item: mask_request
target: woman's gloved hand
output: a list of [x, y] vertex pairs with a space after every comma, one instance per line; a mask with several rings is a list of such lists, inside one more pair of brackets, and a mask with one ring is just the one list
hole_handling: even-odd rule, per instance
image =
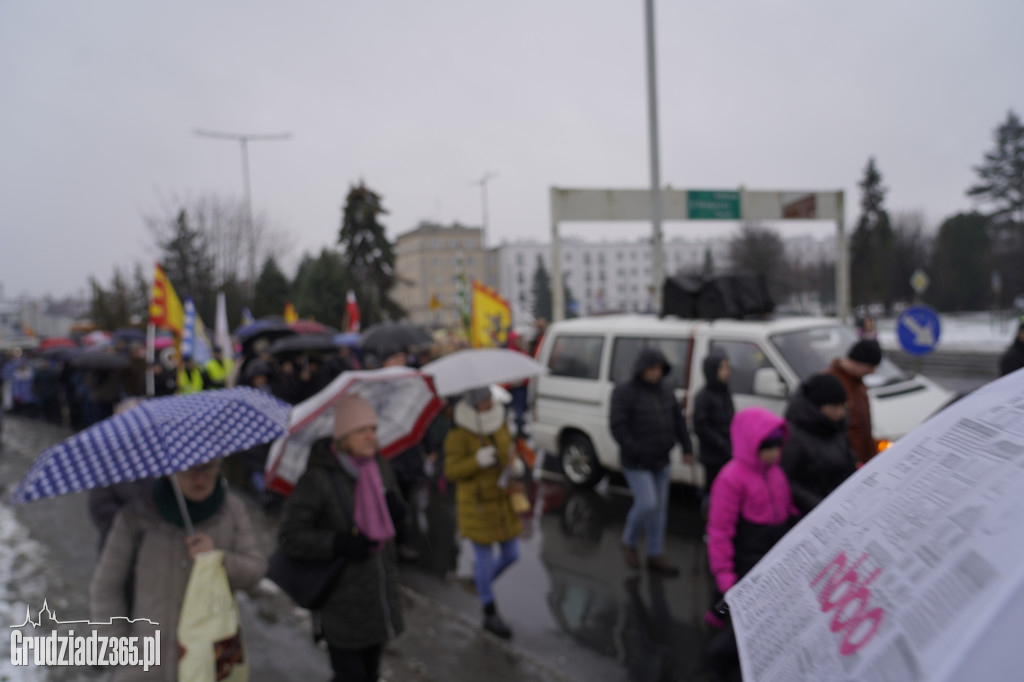
[[481, 468], [485, 468], [493, 466], [497, 463], [497, 449], [493, 446], [484, 446], [477, 450], [475, 457], [478, 464]]
[[350, 531], [339, 531], [335, 536], [333, 544], [333, 549], [335, 557], [344, 557], [349, 559], [358, 560], [364, 559], [368, 557], [371, 549], [375, 543], [357, 530], [356, 528]]

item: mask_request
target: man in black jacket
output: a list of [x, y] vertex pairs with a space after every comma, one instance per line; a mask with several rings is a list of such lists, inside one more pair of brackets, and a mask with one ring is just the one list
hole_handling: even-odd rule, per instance
[[703, 370], [706, 383], [697, 394], [694, 404], [694, 428], [700, 444], [700, 462], [705, 466], [705, 502], [708, 498], [710, 489], [717, 474], [731, 458], [730, 426], [735, 410], [728, 383], [730, 375], [730, 367], [727, 358], [723, 355], [710, 355], [704, 360]]
[[1015, 340], [1007, 349], [1000, 359], [1000, 376], [1004, 376], [1024, 367], [1024, 318], [1022, 316]]
[[619, 445], [622, 469], [634, 497], [634, 503], [627, 516], [622, 539], [622, 548], [626, 562], [633, 568], [640, 568], [637, 545], [641, 533], [645, 536], [648, 570], [671, 577], [678, 575], [678, 570], [662, 556], [666, 527], [669, 491], [669, 453], [677, 442], [681, 444], [686, 462], [693, 463], [692, 447], [683, 416], [672, 389], [663, 379], [670, 373], [671, 367], [662, 353], [654, 348], [645, 348], [640, 353], [635, 364], [631, 380], [617, 386], [613, 392], [610, 413], [610, 425], [613, 436]]

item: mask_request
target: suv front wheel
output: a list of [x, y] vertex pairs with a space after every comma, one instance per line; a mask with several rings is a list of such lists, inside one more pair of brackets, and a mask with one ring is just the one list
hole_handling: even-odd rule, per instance
[[561, 445], [560, 454], [561, 468], [567, 480], [574, 485], [583, 488], [592, 488], [601, 480], [605, 472], [598, 459], [591, 442], [585, 435], [578, 433], [571, 433], [564, 437]]

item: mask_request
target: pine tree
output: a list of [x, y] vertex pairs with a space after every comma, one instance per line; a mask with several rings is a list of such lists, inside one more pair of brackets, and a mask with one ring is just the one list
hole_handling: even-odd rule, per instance
[[346, 309], [346, 294], [351, 285], [341, 255], [332, 249], [323, 248], [317, 258], [306, 254], [301, 263], [292, 287], [293, 302], [300, 317], [311, 317], [325, 324], [340, 328]]
[[850, 266], [853, 303], [859, 305], [882, 302], [888, 311], [894, 299], [889, 274], [891, 268], [894, 237], [888, 213], [884, 207], [885, 194], [889, 190], [882, 185], [882, 177], [876, 166], [874, 157], [870, 157], [859, 187], [861, 191], [861, 213], [850, 241]]
[[1008, 112], [1006, 121], [997, 128], [994, 135], [995, 145], [993, 150], [985, 154], [983, 163], [974, 168], [982, 182], [969, 188], [966, 194], [992, 206], [992, 210], [986, 214], [994, 224], [1010, 221], [1024, 225], [1024, 126], [1013, 110]]
[[544, 264], [542, 257], [538, 255], [537, 260], [537, 265], [533, 275], [532, 289], [533, 303], [533, 308], [532, 312], [535, 319], [543, 318], [549, 321], [552, 319], [552, 300], [551, 281], [550, 276]]
[[291, 286], [287, 278], [280, 269], [274, 257], [270, 256], [265, 260], [255, 286], [252, 311], [254, 317], [260, 317], [268, 315], [280, 315], [292, 295]]
[[167, 276], [181, 300], [191, 297], [196, 307], [197, 312], [206, 324], [211, 324], [216, 312], [215, 263], [202, 232], [191, 227], [187, 213], [184, 209], [179, 212], [169, 236], [159, 244], [162, 252], [161, 261]]
[[391, 297], [392, 290], [397, 282], [394, 251], [386, 236], [384, 227], [379, 221], [379, 216], [386, 213], [381, 203], [381, 196], [360, 182], [358, 186], [351, 187], [346, 199], [338, 241], [343, 247], [342, 261], [360, 306], [361, 319], [364, 328], [388, 319], [397, 320], [405, 316], [405, 312]]
[[764, 277], [770, 293], [778, 300], [788, 295], [792, 288], [790, 268], [786, 258], [784, 245], [780, 236], [775, 230], [754, 224], [747, 224], [742, 227], [740, 233], [729, 242], [730, 258], [734, 267], [738, 269], [755, 273]]
[[991, 249], [989, 237], [989, 219], [978, 213], [965, 214], [961, 213], [948, 218], [941, 226], [936, 239], [931, 268], [933, 283], [925, 297], [941, 310], [950, 311], [984, 309], [990, 297], [989, 288], [991, 268]]
[[[1024, 125], [1012, 109], [1007, 115], [1006, 121], [997, 128], [994, 135], [995, 145], [993, 150], [985, 154], [984, 162], [974, 169], [982, 181], [968, 189], [967, 194], [990, 208], [984, 215], [988, 218], [992, 252], [991, 266], [1001, 275], [1003, 282], [1003, 292], [1011, 298], [1024, 290], [1024, 219]], [[1005, 301], [996, 301], [996, 305], [1002, 305]]]

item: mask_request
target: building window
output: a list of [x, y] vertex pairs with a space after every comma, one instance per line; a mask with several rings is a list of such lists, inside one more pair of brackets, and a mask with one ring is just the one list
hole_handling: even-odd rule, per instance
[[430, 248], [436, 250], [440, 249], [440, 241], [438, 240], [433, 240], [432, 239]]
[[467, 266], [473, 266], [475, 261], [473, 256], [469, 256], [466, 258], [466, 262]]
[[516, 255], [516, 263], [518, 266], [522, 266], [524, 260], [523, 255], [524, 254], [520, 253]]
[[602, 252], [598, 254], [598, 264], [600, 265], [604, 265], [605, 263], [605, 257], [603, 252]]
[[464, 244], [464, 248], [472, 250], [477, 248], [475, 240], [469, 239], [471, 240], [465, 240]]

